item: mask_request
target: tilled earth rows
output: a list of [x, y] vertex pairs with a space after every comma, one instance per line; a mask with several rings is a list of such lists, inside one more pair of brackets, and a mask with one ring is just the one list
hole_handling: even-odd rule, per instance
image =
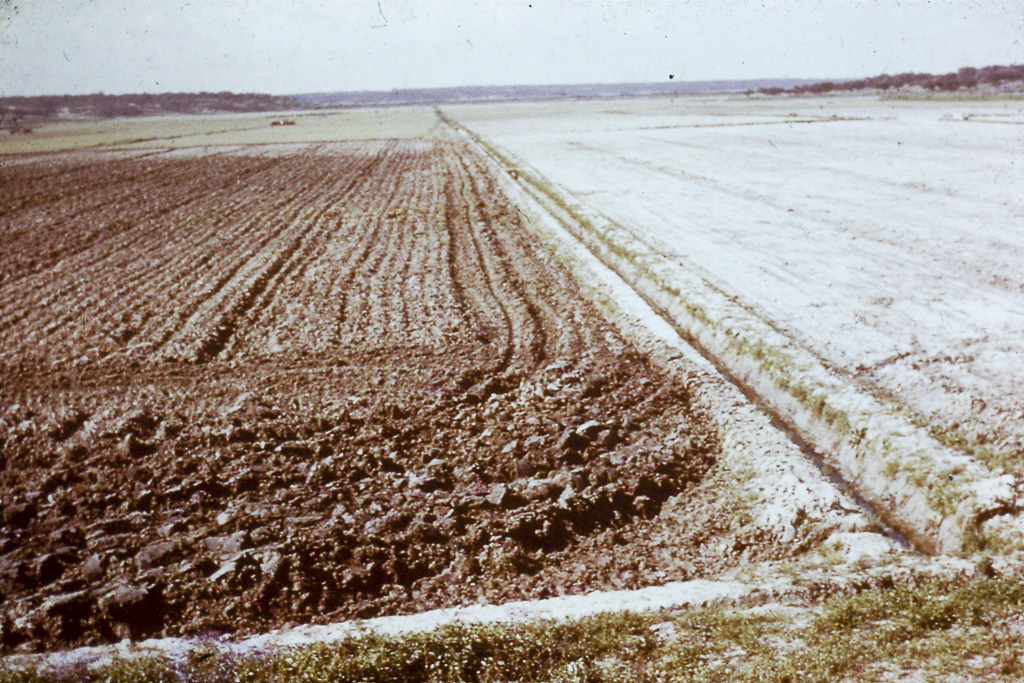
[[0, 261], [0, 440], [3, 516], [0, 532], [0, 635], [3, 651], [29, 651], [164, 634], [259, 631], [284, 625], [413, 612], [442, 606], [631, 587], [714, 572], [745, 558], [779, 552], [747, 538], [707, 484], [715, 477], [716, 441], [688, 409], [687, 392], [629, 346], [580, 295], [574, 282], [531, 236], [478, 157], [461, 143], [441, 137], [294, 148], [270, 155], [238, 149], [220, 153], [56, 156], [0, 167], [2, 257]]

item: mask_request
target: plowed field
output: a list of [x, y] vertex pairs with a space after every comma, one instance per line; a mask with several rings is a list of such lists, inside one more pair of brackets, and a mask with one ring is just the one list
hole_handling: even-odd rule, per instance
[[36, 650], [164, 634], [258, 631], [289, 624], [412, 612], [441, 606], [637, 586], [715, 572], [739, 561], [801, 551], [819, 539], [817, 528], [800, 527], [792, 545], [759, 544], [705, 482], [716, 473], [716, 440], [690, 411], [687, 391], [639, 354], [583, 299], [576, 284], [528, 231], [484, 164], [465, 144], [436, 132], [435, 137], [212, 151], [68, 154], [32, 158], [0, 167], [3, 192], [0, 273], [0, 441], [3, 505], [0, 556], [3, 649]]

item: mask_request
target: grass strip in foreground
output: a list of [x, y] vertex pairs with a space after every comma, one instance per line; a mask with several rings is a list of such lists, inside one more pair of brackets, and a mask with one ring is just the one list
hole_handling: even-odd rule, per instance
[[450, 625], [429, 632], [392, 636], [367, 633], [334, 643], [283, 650], [257, 656], [228, 655], [213, 646], [196, 646], [182, 662], [156, 657], [115, 662], [90, 670], [36, 671], [0, 665], [0, 683], [30, 683], [80, 681], [195, 683], [221, 682], [347, 681], [551, 681], [802, 681], [877, 680], [913, 672], [931, 680], [1017, 681], [1024, 675], [1024, 580], [1014, 577], [990, 578], [980, 573], [967, 579], [923, 578], [836, 595], [816, 604], [773, 605], [749, 608], [715, 607], [679, 612], [606, 614], [575, 621], [483, 626]]

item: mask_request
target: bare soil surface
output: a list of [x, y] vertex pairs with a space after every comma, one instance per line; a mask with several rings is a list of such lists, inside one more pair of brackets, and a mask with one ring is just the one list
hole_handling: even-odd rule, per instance
[[810, 536], [782, 549], [745, 533], [742, 517], [717, 495], [716, 439], [688, 406], [688, 392], [630, 346], [581, 296], [576, 284], [529, 233], [480, 160], [464, 144], [439, 136], [423, 140], [392, 140], [183, 154], [87, 154], [47, 156], [0, 167], [3, 202], [0, 211], [0, 370], [4, 379], [0, 416], [0, 644], [3, 652], [27, 652], [153, 636], [218, 632], [242, 635], [288, 625], [416, 612], [439, 607], [640, 586], [717, 573], [744, 560], [777, 558], [820, 542]]

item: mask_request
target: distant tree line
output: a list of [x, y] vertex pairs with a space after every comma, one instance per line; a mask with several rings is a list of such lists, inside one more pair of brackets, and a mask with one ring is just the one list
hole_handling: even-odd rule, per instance
[[223, 112], [250, 112], [279, 111], [285, 109], [306, 109], [310, 106], [295, 98], [262, 94], [221, 92], [215, 93], [201, 92], [197, 93], [176, 93], [111, 95], [103, 94], [18, 97], [7, 97], [0, 99], [0, 113], [4, 127], [16, 125], [18, 121], [41, 121], [63, 117], [111, 118], [166, 114], [170, 113], [191, 114]]
[[990, 66], [982, 68], [965, 67], [955, 72], [939, 75], [920, 73], [904, 73], [896, 75], [884, 74], [870, 78], [839, 82], [824, 81], [807, 85], [799, 85], [788, 89], [776, 87], [758, 89], [758, 93], [770, 95], [785, 94], [821, 94], [830, 92], [872, 89], [887, 90], [915, 86], [932, 91], [951, 91], [976, 88], [980, 86], [998, 87], [1008, 82], [1024, 81], [1024, 65], [1012, 65], [1010, 66]]

